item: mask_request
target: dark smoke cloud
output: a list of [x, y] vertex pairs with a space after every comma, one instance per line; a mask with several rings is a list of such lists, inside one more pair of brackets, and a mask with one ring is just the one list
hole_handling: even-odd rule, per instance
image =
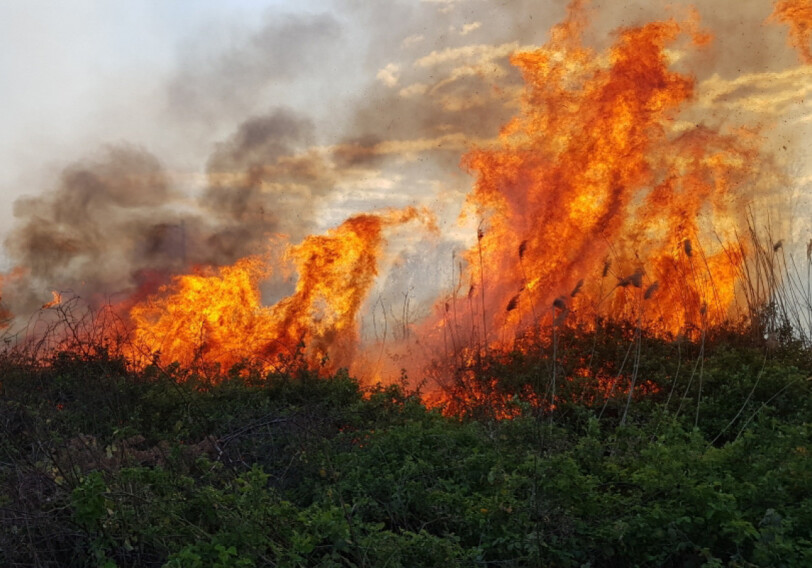
[[152, 292], [173, 274], [187, 272], [194, 265], [225, 265], [251, 254], [266, 253], [272, 237], [281, 233], [296, 242], [314, 230], [318, 201], [332, 191], [338, 180], [349, 174], [322, 153], [312, 149], [316, 131], [312, 121], [288, 109], [275, 109], [264, 115], [252, 117], [239, 125], [231, 136], [216, 146], [207, 163], [208, 186], [201, 194], [189, 197], [172, 186], [175, 181], [156, 157], [143, 149], [129, 146], [110, 147], [91, 158], [66, 166], [54, 190], [34, 197], [19, 198], [13, 211], [18, 221], [4, 245], [17, 266], [27, 267], [27, 278], [4, 284], [4, 301], [17, 313], [29, 312], [42, 304], [51, 288], [68, 291], [96, 302], [118, 301], [147, 284]]
[[299, 240], [314, 229], [316, 201], [331, 191], [339, 174], [322, 155], [310, 149], [315, 139], [315, 124], [288, 109], [277, 109], [265, 115], [251, 118], [242, 123], [227, 141], [218, 144], [208, 163], [209, 186], [201, 197], [200, 204], [207, 219], [216, 219], [221, 227], [204, 240], [205, 246], [224, 257], [217, 260], [231, 262], [251, 251], [261, 249], [271, 233], [282, 233], [294, 240]]
[[250, 168], [263, 165], [284, 156], [304, 149], [314, 142], [315, 125], [311, 121], [297, 115], [290, 110], [280, 109], [267, 115], [252, 118], [242, 123], [232, 137], [226, 142], [220, 143], [209, 161], [208, 167], [210, 171], [227, 171]]
[[[178, 196], [173, 190], [158, 159], [143, 149], [127, 146], [109, 147], [96, 157], [73, 164], [64, 169], [56, 189], [38, 196], [19, 199], [13, 209], [18, 224], [5, 241], [6, 249], [18, 265], [27, 268], [31, 280], [41, 285], [113, 293], [129, 285], [128, 278], [131, 273], [147, 266], [160, 267], [174, 263], [179, 253], [169, 228], [178, 216], [168, 208]], [[37, 300], [24, 293], [19, 300], [27, 307]], [[34, 293], [37, 287], [21, 286]]]

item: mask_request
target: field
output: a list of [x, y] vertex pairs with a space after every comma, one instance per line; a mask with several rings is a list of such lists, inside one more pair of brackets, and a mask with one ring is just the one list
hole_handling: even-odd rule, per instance
[[[608, 322], [590, 333], [562, 329], [555, 360], [547, 345], [482, 360], [464, 374], [467, 390], [477, 389], [478, 397], [454, 398], [463, 385], [447, 384], [445, 403], [428, 410], [419, 391], [396, 385], [363, 388], [343, 371], [326, 378], [293, 363], [285, 373], [264, 373], [243, 367], [219, 377], [205, 376], [176, 366], [136, 369], [101, 348], [59, 353], [46, 362], [8, 354], [2, 361], [0, 555], [5, 566], [628, 566], [808, 566], [812, 560], [812, 472], [809, 446], [812, 411], [811, 352], [788, 334], [768, 344], [741, 330], [716, 330], [702, 342], [660, 339]], [[571, 360], [591, 348], [594, 363], [578, 377], [571, 376]], [[556, 405], [548, 404], [557, 373]], [[642, 386], [629, 396], [631, 380]]]

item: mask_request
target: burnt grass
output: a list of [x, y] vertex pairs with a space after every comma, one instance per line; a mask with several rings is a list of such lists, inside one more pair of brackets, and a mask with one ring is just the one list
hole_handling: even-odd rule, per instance
[[0, 566], [106, 567], [397, 566], [812, 566], [812, 464], [810, 442], [812, 353], [788, 331], [764, 338], [747, 330], [715, 330], [688, 338], [657, 339], [626, 325], [601, 322], [594, 331], [560, 330], [554, 347], [525, 339], [512, 353], [482, 354], [471, 366], [453, 368], [444, 383], [445, 407], [427, 409], [422, 397], [430, 383], [364, 387], [343, 371], [325, 378], [292, 362], [283, 372], [261, 373], [247, 363], [227, 372], [154, 365], [138, 371], [103, 347], [32, 360], [12, 351], [0, 356]]

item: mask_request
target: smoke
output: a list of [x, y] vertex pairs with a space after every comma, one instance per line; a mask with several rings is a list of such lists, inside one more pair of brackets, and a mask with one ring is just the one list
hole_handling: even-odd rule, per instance
[[[367, 155], [374, 155], [375, 143], [382, 140], [436, 138], [454, 133], [471, 142], [491, 138], [516, 111], [518, 92], [522, 84], [520, 73], [509, 62], [510, 53], [545, 43], [550, 27], [564, 17], [568, 1], [534, 2], [512, 2], [495, 8], [492, 4], [473, 0], [462, 2], [427, 2], [347, 3], [370, 36], [366, 61], [369, 74], [377, 79], [357, 98], [349, 129], [355, 138], [369, 139]], [[781, 34], [763, 24], [771, 9], [761, 0], [737, 1], [734, 13], [721, 7], [717, 0], [701, 0], [675, 8], [664, 1], [610, 2], [594, 0], [586, 6], [591, 15], [584, 43], [600, 51], [616, 38], [616, 29], [670, 17], [683, 19], [694, 5], [701, 24], [715, 34], [710, 48], [687, 55], [675, 63], [680, 71], [690, 70], [701, 81], [716, 74], [728, 77], [787, 68], [794, 56], [784, 46]], [[444, 157], [458, 162], [459, 151], [454, 146]]]
[[296, 242], [314, 230], [316, 201], [332, 189], [339, 174], [320, 154], [308, 150], [314, 140], [314, 123], [285, 108], [244, 121], [228, 139], [216, 145], [207, 165], [207, 188], [196, 196], [188, 197], [172, 185], [172, 180], [158, 159], [142, 148], [127, 146], [108, 147], [94, 157], [66, 166], [54, 191], [16, 201], [13, 213], [19, 222], [6, 239], [5, 247], [17, 264], [26, 268], [28, 278], [18, 291], [29, 287], [33, 295], [13, 301], [16, 309], [29, 310], [40, 304], [43, 292], [52, 286], [101, 301], [127, 294], [144, 283], [145, 276], [163, 275], [152, 286], [195, 265], [226, 265], [248, 255], [264, 252], [272, 235], [283, 235]]
[[[454, 169], [467, 145], [474, 141], [493, 137], [515, 109], [515, 93], [521, 83], [521, 76], [508, 62], [509, 54], [521, 47], [544, 41], [550, 23], [561, 17], [565, 2], [514, 2], [497, 10], [483, 2], [396, 2], [383, 3], [346, 2], [364, 29], [369, 30], [365, 64], [374, 80], [356, 99], [350, 116], [348, 129], [356, 146], [356, 155], [379, 156], [381, 140], [432, 140], [436, 149], [429, 158], [437, 168]], [[393, 154], [396, 161], [403, 154]]]
[[268, 114], [252, 118], [242, 123], [228, 140], [217, 145], [207, 165], [209, 185], [201, 197], [200, 204], [206, 219], [216, 221], [220, 228], [205, 239], [205, 246], [212, 251], [211, 263], [223, 264], [260, 249], [271, 233], [283, 233], [295, 240], [299, 240], [314, 229], [314, 200], [329, 192], [336, 179], [330, 165], [319, 154], [307, 151], [314, 141], [315, 126], [311, 121], [285, 109], [278, 109]]
[[241, 27], [216, 26], [212, 24], [207, 33], [197, 34], [182, 49], [175, 75], [169, 80], [166, 90], [168, 115], [203, 129], [236, 120], [241, 120], [257, 111], [269, 97], [279, 96], [278, 86], [287, 86], [321, 68], [320, 60], [329, 59], [329, 52], [342, 37], [342, 29], [335, 17], [329, 14], [301, 15], [277, 14], [270, 12], [259, 29], [247, 30]]
[[[70, 290], [99, 301], [126, 296], [200, 265], [225, 266], [249, 254], [264, 253], [272, 240], [295, 243], [356, 213], [388, 206], [426, 205], [435, 212], [445, 239], [440, 243], [415, 237], [390, 264], [394, 269], [382, 275], [377, 293], [402, 294], [417, 287], [426, 299], [454, 281], [454, 256], [476, 237], [476, 231], [456, 224], [472, 180], [459, 167], [460, 157], [473, 146], [489, 144], [518, 109], [522, 76], [509, 62], [510, 54], [546, 42], [551, 25], [565, 16], [568, 0], [524, 0], [497, 5], [479, 0], [362, 2], [358, 0], [335, 0], [330, 13], [268, 14], [256, 24], [213, 23], [178, 48], [174, 72], [157, 85], [155, 97], [134, 102], [132, 112], [148, 136], [94, 150], [86, 157], [70, 162], [48, 188], [14, 203], [15, 222], [4, 244], [11, 265], [25, 269], [25, 276], [3, 282], [3, 302], [21, 315], [47, 301], [51, 289]], [[779, 100], [809, 78], [801, 74], [777, 83], [765, 74], [795, 63], [782, 27], [762, 25], [771, 10], [762, 0], [737, 1], [735, 10], [721, 8], [719, 1], [702, 0], [696, 4], [701, 21], [717, 35], [711, 47], [696, 54], [674, 53], [674, 66], [696, 73], [699, 112], [679, 119], [718, 128], [747, 123], [754, 114], [740, 105], [750, 96]], [[584, 40], [600, 50], [614, 40], [613, 29], [669, 15], [665, 2], [592, 2], [592, 24]], [[765, 126], [781, 114], [772, 108], [758, 115]], [[745, 84], [734, 83], [741, 76], [753, 78]]]
[[30, 309], [37, 304], [44, 288], [57, 287], [79, 291], [100, 291], [110, 293], [129, 288], [128, 275], [146, 267], [162, 268], [172, 264], [180, 253], [170, 228], [179, 218], [169, 207], [179, 197], [173, 190], [158, 159], [141, 148], [126, 146], [105, 148], [96, 156], [67, 166], [62, 173], [56, 188], [39, 196], [23, 198], [15, 201], [14, 214], [19, 221], [5, 241], [6, 250], [18, 265], [25, 268], [29, 279], [17, 287], [16, 294], [8, 294], [15, 309]]

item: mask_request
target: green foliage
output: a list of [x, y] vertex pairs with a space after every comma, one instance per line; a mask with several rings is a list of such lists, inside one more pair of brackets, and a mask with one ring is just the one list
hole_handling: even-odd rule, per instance
[[[174, 367], [136, 372], [102, 352], [86, 357], [62, 355], [47, 367], [3, 360], [0, 453], [0, 563], [7, 565], [194, 567], [326, 566], [807, 566], [812, 565], [812, 493], [810, 371], [797, 347], [768, 354], [723, 337], [700, 345], [643, 338], [636, 381], [652, 386], [648, 394], [628, 398], [622, 388], [631, 382], [620, 364], [635, 336], [628, 329], [604, 327], [595, 336], [562, 334], [557, 371], [559, 403], [554, 413], [520, 399], [528, 388], [543, 398], [553, 363], [542, 347], [488, 360], [470, 377], [515, 400], [521, 414], [506, 421], [471, 406], [467, 417], [448, 418], [422, 404], [419, 393], [400, 385], [363, 388], [344, 372], [325, 379], [304, 371], [264, 376], [238, 369], [217, 381]], [[596, 376], [614, 378], [616, 391], [595, 388]], [[576, 371], [588, 356], [594, 352], [591, 376]]]

